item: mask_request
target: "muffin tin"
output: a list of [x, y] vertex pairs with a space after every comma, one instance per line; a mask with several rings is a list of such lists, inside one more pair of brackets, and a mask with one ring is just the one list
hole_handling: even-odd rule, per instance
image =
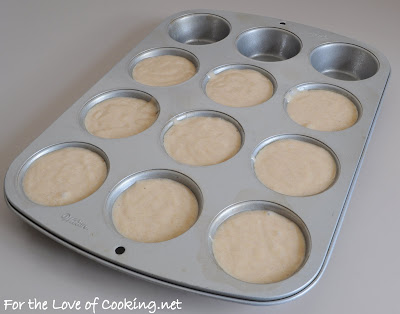
[[[12, 162], [5, 179], [5, 194], [9, 207], [22, 218], [42, 232], [70, 248], [108, 266], [151, 281], [223, 299], [252, 304], [276, 304], [298, 297], [310, 289], [321, 276], [326, 266], [340, 228], [375, 121], [390, 72], [390, 66], [386, 58], [377, 50], [355, 40], [315, 28], [273, 18], [232, 12], [208, 10], [192, 10], [178, 13], [166, 19], [34, 141]], [[253, 284], [240, 281], [226, 274], [213, 259], [212, 238], [221, 223], [235, 213], [253, 209], [268, 209], [283, 215], [298, 224], [306, 239], [306, 258], [301, 268], [291, 277], [283, 281], [270, 284]], [[171, 240], [158, 243], [138, 243], [122, 237], [114, 227], [111, 213], [114, 202], [120, 193], [137, 181], [149, 178], [168, 178], [186, 185], [192, 190], [198, 200], [200, 209], [197, 221], [187, 232]], [[74, 204], [56, 207], [48, 207], [35, 204], [25, 196], [22, 185], [24, 174], [33, 161], [51, 151], [70, 146], [90, 149], [104, 158], [108, 167], [108, 175], [102, 186], [92, 195]], [[321, 194], [305, 197], [286, 196], [267, 189], [255, 176], [253, 165], [257, 153], [265, 144], [284, 138], [291, 138], [313, 143], [327, 149], [335, 158], [338, 170], [335, 182]], [[166, 152], [163, 146], [163, 135], [175, 122], [193, 116], [217, 116], [234, 123], [242, 135], [242, 147], [234, 157], [222, 163], [210, 166], [198, 167], [177, 163]], [[354, 100], [360, 114], [357, 123], [346, 130], [334, 132], [321, 132], [308, 129], [293, 122], [286, 112], [287, 99], [295, 92], [310, 88], [333, 90], [344, 94]], [[92, 135], [85, 130], [84, 119], [89, 109], [101, 100], [118, 96], [132, 96], [148, 100], [153, 99], [159, 108], [159, 115], [154, 124], [142, 133], [123, 139], [103, 139]], [[220, 105], [209, 99], [204, 91], [209, 76], [231, 68], [253, 68], [270, 78], [274, 86], [274, 94], [267, 102], [251, 107], [237, 108]], [[132, 69], [141, 59], [165, 54], [179, 55], [187, 58], [195, 64], [197, 72], [190, 80], [174, 86], [164, 87], [145, 86], [132, 79]]]

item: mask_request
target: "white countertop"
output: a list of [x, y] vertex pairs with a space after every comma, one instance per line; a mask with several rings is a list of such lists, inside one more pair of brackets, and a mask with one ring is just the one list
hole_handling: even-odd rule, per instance
[[[183, 309], [175, 312], [186, 313], [292, 313], [322, 314], [335, 313], [389, 314], [400, 313], [400, 305], [398, 300], [400, 273], [399, 227], [400, 207], [397, 197], [399, 193], [400, 117], [399, 88], [400, 52], [400, 2], [396, 0], [349, 0], [323, 1], [313, 0], [245, 1], [241, 2], [176, 0], [162, 1], [4, 1], [0, 2], [0, 39], [1, 47], [0, 70], [1, 117], [0, 130], [1, 170], [0, 175], [3, 179], [8, 166], [21, 151], [162, 21], [171, 14], [188, 9], [201, 8], [218, 9], [257, 14], [305, 24], [357, 39], [379, 49], [388, 58], [392, 68], [392, 74], [383, 99], [382, 106], [344, 222], [327, 269], [316, 286], [300, 298], [284, 304], [265, 307], [248, 306], [214, 299], [150, 283], [123, 274], [96, 263], [56, 243], [24, 223], [8, 209], [2, 195], [0, 202], [0, 312], [4, 312], [4, 300], [26, 301], [30, 298], [57, 302], [79, 300], [84, 303], [98, 297], [102, 300], [118, 301], [124, 298], [146, 302], [179, 300]], [[46, 313], [92, 313], [84, 310], [57, 311], [50, 309]], [[19, 313], [41, 313], [40, 311], [26, 310]], [[148, 310], [136, 310], [137, 313], [148, 313]], [[127, 310], [112, 313], [133, 313]], [[8, 309], [5, 313], [17, 313]]]

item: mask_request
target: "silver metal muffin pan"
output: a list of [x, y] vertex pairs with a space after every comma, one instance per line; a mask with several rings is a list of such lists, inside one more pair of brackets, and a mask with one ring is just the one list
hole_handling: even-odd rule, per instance
[[[233, 12], [206, 10], [192, 10], [178, 13], [166, 19], [34, 141], [12, 162], [5, 179], [5, 195], [10, 208], [40, 231], [78, 252], [116, 269], [159, 283], [223, 299], [252, 304], [276, 304], [298, 297], [312, 287], [322, 275], [337, 237], [380, 105], [385, 87], [390, 74], [390, 66], [386, 58], [377, 50], [356, 40], [311, 27], [273, 18]], [[294, 275], [283, 281], [270, 284], [253, 284], [240, 281], [228, 275], [215, 262], [212, 251], [212, 237], [221, 222], [238, 211], [269, 208], [296, 222], [306, 236], [307, 252], [304, 264]], [[118, 233], [112, 222], [112, 206], [119, 194], [138, 180], [157, 177], [168, 178], [185, 184], [193, 191], [199, 202], [200, 210], [197, 221], [187, 232], [176, 238], [161, 243], [138, 243], [125, 238]], [[24, 193], [22, 184], [25, 171], [35, 159], [51, 151], [68, 146], [75, 146], [88, 148], [100, 154], [108, 164], [108, 175], [102, 186], [89, 197], [70, 205], [55, 207], [41, 206], [30, 201]], [[301, 139], [327, 148], [335, 158], [338, 168], [336, 180], [330, 188], [314, 196], [302, 197], [285, 196], [268, 189], [255, 176], [253, 162], [257, 152], [263, 145], [281, 138]], [[177, 163], [166, 152], [163, 146], [163, 137], [168, 128], [179, 119], [201, 115], [218, 116], [233, 122], [242, 135], [242, 147], [234, 157], [217, 165], [198, 167]], [[334, 132], [322, 132], [308, 129], [293, 122], [286, 112], [287, 97], [297, 91], [310, 88], [326, 89], [342, 92], [356, 102], [360, 115], [356, 124], [346, 130]], [[85, 129], [84, 118], [89, 109], [101, 100], [116, 96], [132, 96], [154, 101], [159, 107], [158, 118], [151, 127], [139, 134], [121, 139], [103, 139], [92, 135]], [[209, 76], [227, 68], [254, 68], [271, 78], [274, 85], [274, 94], [267, 102], [252, 107], [236, 108], [220, 105], [208, 98], [204, 91]], [[142, 59], [164, 54], [172, 54], [186, 57], [196, 65], [197, 73], [186, 82], [170, 87], [153, 87], [138, 83], [132, 77], [132, 68]]]

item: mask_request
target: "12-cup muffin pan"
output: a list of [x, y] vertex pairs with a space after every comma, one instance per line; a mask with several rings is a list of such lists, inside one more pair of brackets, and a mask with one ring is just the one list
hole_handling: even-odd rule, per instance
[[[151, 281], [223, 299], [252, 304], [276, 304], [298, 297], [311, 288], [321, 276], [326, 266], [341, 225], [377, 115], [390, 72], [390, 66], [386, 58], [377, 50], [356, 40], [315, 28], [273, 18], [233, 12], [208, 10], [192, 10], [178, 13], [166, 19], [34, 141], [12, 162], [5, 179], [5, 194], [9, 207], [22, 218], [50, 237], [86, 256], [111, 267]], [[235, 279], [223, 271], [215, 261], [212, 249], [213, 237], [219, 225], [229, 217], [242, 211], [257, 209], [272, 210], [290, 219], [300, 227], [306, 239], [306, 255], [303, 264], [295, 274], [283, 281], [269, 284], [252, 284]], [[178, 181], [192, 190], [198, 201], [200, 210], [196, 223], [185, 233], [168, 241], [156, 243], [139, 243], [125, 238], [116, 231], [112, 219], [112, 207], [117, 197], [136, 181], [150, 178], [167, 178]], [[22, 184], [25, 172], [36, 159], [50, 152], [65, 147], [82, 147], [92, 150], [104, 158], [108, 171], [107, 179], [96, 192], [81, 201], [65, 206], [51, 207], [35, 204], [25, 195]], [[328, 189], [316, 195], [304, 197], [286, 196], [268, 189], [257, 178], [254, 171], [254, 162], [257, 152], [269, 143], [282, 139], [295, 139], [311, 143], [327, 149], [336, 160], [337, 174], [334, 182]], [[195, 116], [219, 117], [233, 123], [241, 134], [242, 146], [236, 155], [223, 163], [203, 167], [180, 164], [168, 155], [163, 146], [163, 136], [175, 122]], [[159, 108], [159, 114], [154, 124], [140, 134], [120, 139], [103, 139], [90, 134], [85, 128], [84, 119], [88, 110], [102, 100], [119, 96], [134, 97], [153, 101]], [[356, 104], [359, 115], [358, 121], [349, 129], [333, 132], [324, 132], [308, 129], [292, 121], [286, 111], [287, 100], [295, 93], [306, 89], [324, 89], [342, 93]], [[268, 101], [252, 107], [234, 108], [217, 104], [206, 96], [205, 87], [210, 76], [224, 70], [250, 68], [267, 76], [273, 82], [274, 94]], [[196, 74], [184, 83], [167, 87], [154, 87], [137, 83], [132, 76], [133, 67], [143, 59], [161, 55], [175, 55], [185, 57], [196, 66]]]

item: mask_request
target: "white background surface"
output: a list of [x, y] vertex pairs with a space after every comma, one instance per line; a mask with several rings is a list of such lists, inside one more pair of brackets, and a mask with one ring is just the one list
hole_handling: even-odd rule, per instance
[[[400, 2], [396, 0], [369, 1], [355, 0], [320, 1], [316, 0], [236, 1], [133, 1], [2, 1], [0, 3], [0, 107], [1, 111], [0, 136], [0, 177], [4, 178], [8, 166], [21, 151], [162, 21], [171, 14], [193, 8], [220, 9], [257, 14], [305, 24], [357, 39], [375, 47], [385, 54], [392, 66], [392, 73], [374, 132], [337, 242], [327, 269], [318, 284], [305, 295], [291, 302], [276, 306], [256, 307], [222, 301], [152, 284], [123, 274], [100, 265], [52, 241], [20, 220], [7, 208], [2, 195], [0, 202], [0, 312], [4, 312], [3, 299], [24, 301], [35, 297], [41, 300], [73, 300], [90, 301], [96, 296], [108, 300], [135, 299], [142, 301], [170, 301], [178, 299], [183, 303], [181, 313], [364, 313], [400, 313], [399, 294], [400, 266], [400, 206], [398, 201], [400, 169], [399, 159], [400, 147], [399, 58]], [[26, 310], [21, 313], [35, 313]], [[90, 313], [84, 311], [70, 313]]]

